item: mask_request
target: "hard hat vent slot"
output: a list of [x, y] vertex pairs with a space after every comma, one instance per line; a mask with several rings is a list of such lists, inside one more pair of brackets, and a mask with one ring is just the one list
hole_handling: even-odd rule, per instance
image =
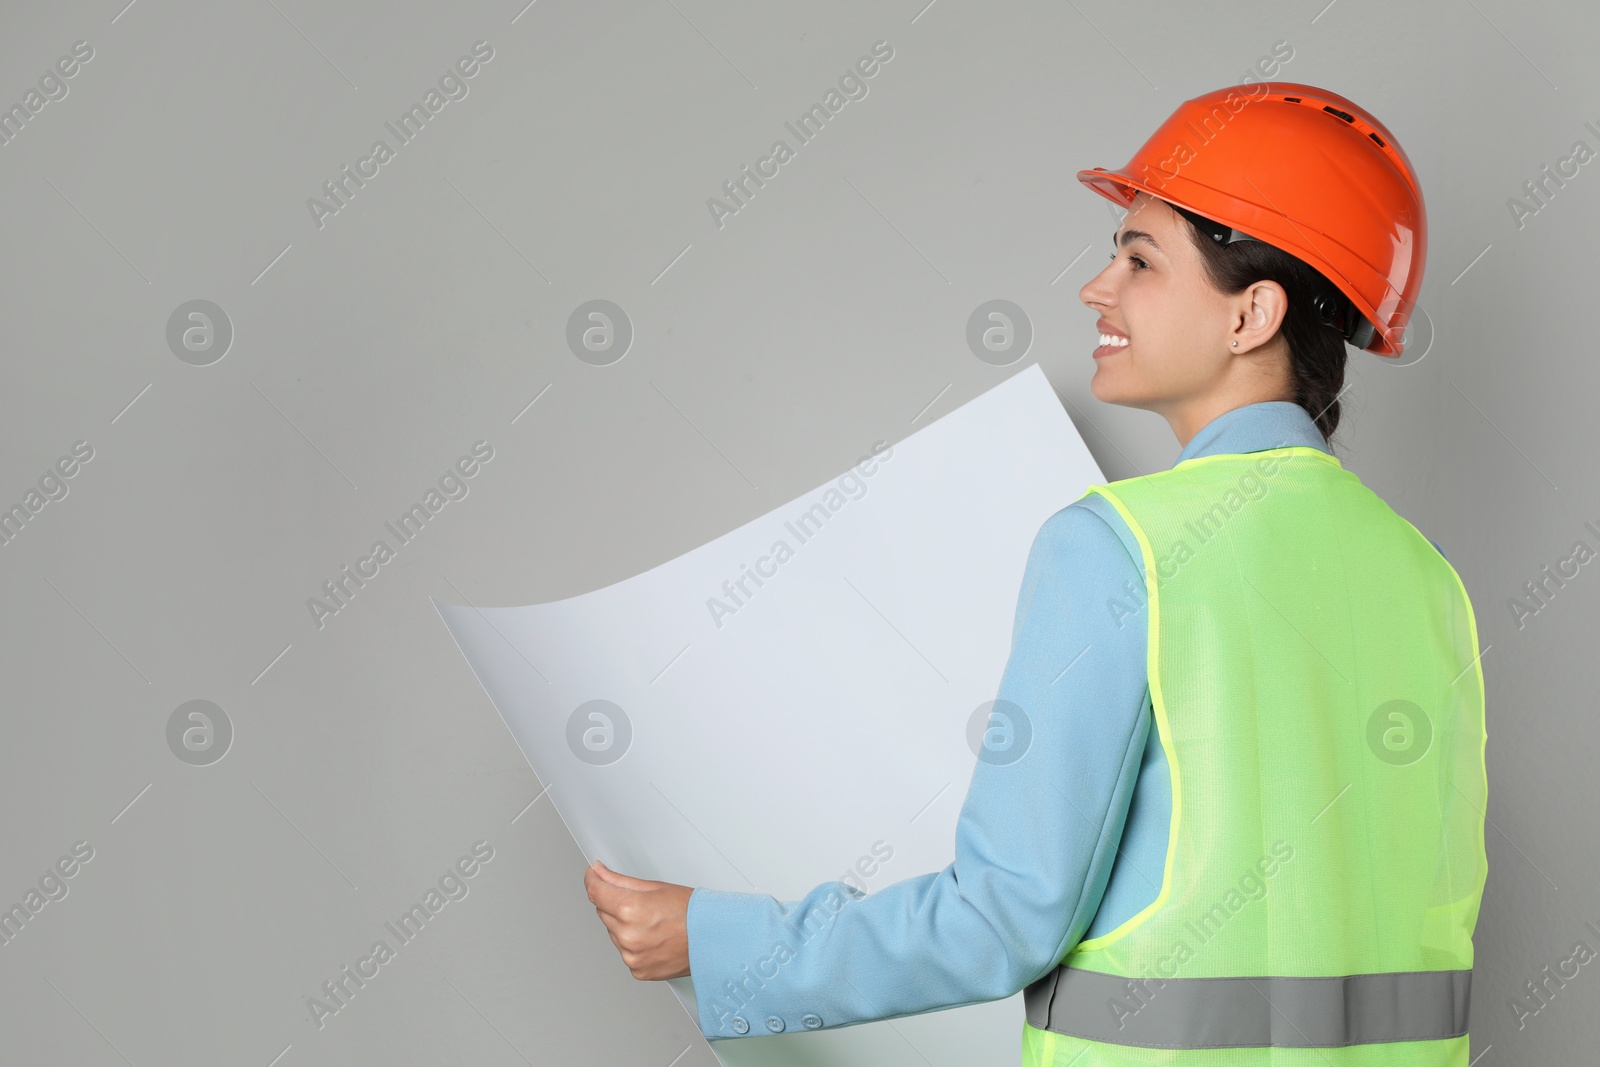
[[1354, 123], [1354, 117], [1348, 113], [1330, 106], [1324, 105], [1323, 110], [1330, 113], [1348, 123]]
[[1381, 147], [1386, 147], [1385, 142], [1374, 132], [1369, 132], [1368, 136]]

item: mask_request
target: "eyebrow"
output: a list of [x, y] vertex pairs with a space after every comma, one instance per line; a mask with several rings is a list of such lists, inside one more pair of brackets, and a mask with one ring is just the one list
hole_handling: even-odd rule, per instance
[[[1122, 232], [1121, 244], [1126, 245], [1137, 239], [1143, 239], [1158, 251], [1165, 252], [1149, 233], [1135, 229], [1130, 229]], [[1118, 247], [1117, 231], [1114, 231], [1112, 238], [1114, 247]]]

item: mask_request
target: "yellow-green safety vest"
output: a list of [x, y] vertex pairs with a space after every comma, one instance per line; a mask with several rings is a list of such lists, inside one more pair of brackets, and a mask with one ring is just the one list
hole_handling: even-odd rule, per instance
[[1023, 1067], [1466, 1067], [1473, 935], [1486, 874], [1484, 691], [1474, 612], [1460, 576], [1423, 535], [1328, 453], [1307, 445], [1199, 456], [1158, 473], [1092, 486], [1123, 517], [1140, 546], [1146, 580], [1150, 701], [1171, 777], [1170, 839], [1156, 899], [1117, 928], [1077, 944], [1054, 970], [1024, 989]]

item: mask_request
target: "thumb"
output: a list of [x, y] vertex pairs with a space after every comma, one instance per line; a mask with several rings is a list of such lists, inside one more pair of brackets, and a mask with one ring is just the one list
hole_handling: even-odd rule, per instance
[[596, 872], [604, 879], [615, 886], [642, 891], [653, 889], [657, 886], [654, 882], [629, 876], [613, 870], [605, 866], [603, 862], [596, 860], [595, 865]]

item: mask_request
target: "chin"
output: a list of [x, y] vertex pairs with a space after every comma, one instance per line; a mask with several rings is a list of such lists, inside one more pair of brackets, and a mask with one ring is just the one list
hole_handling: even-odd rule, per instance
[[1095, 371], [1089, 384], [1091, 395], [1103, 403], [1119, 403], [1118, 391], [1112, 383], [1104, 368], [1097, 364]]
[[1103, 366], [1097, 366], [1096, 371], [1091, 379], [1089, 388], [1092, 396], [1103, 403], [1129, 407], [1141, 407], [1145, 406], [1141, 397], [1116, 382], [1115, 375], [1109, 374]]

